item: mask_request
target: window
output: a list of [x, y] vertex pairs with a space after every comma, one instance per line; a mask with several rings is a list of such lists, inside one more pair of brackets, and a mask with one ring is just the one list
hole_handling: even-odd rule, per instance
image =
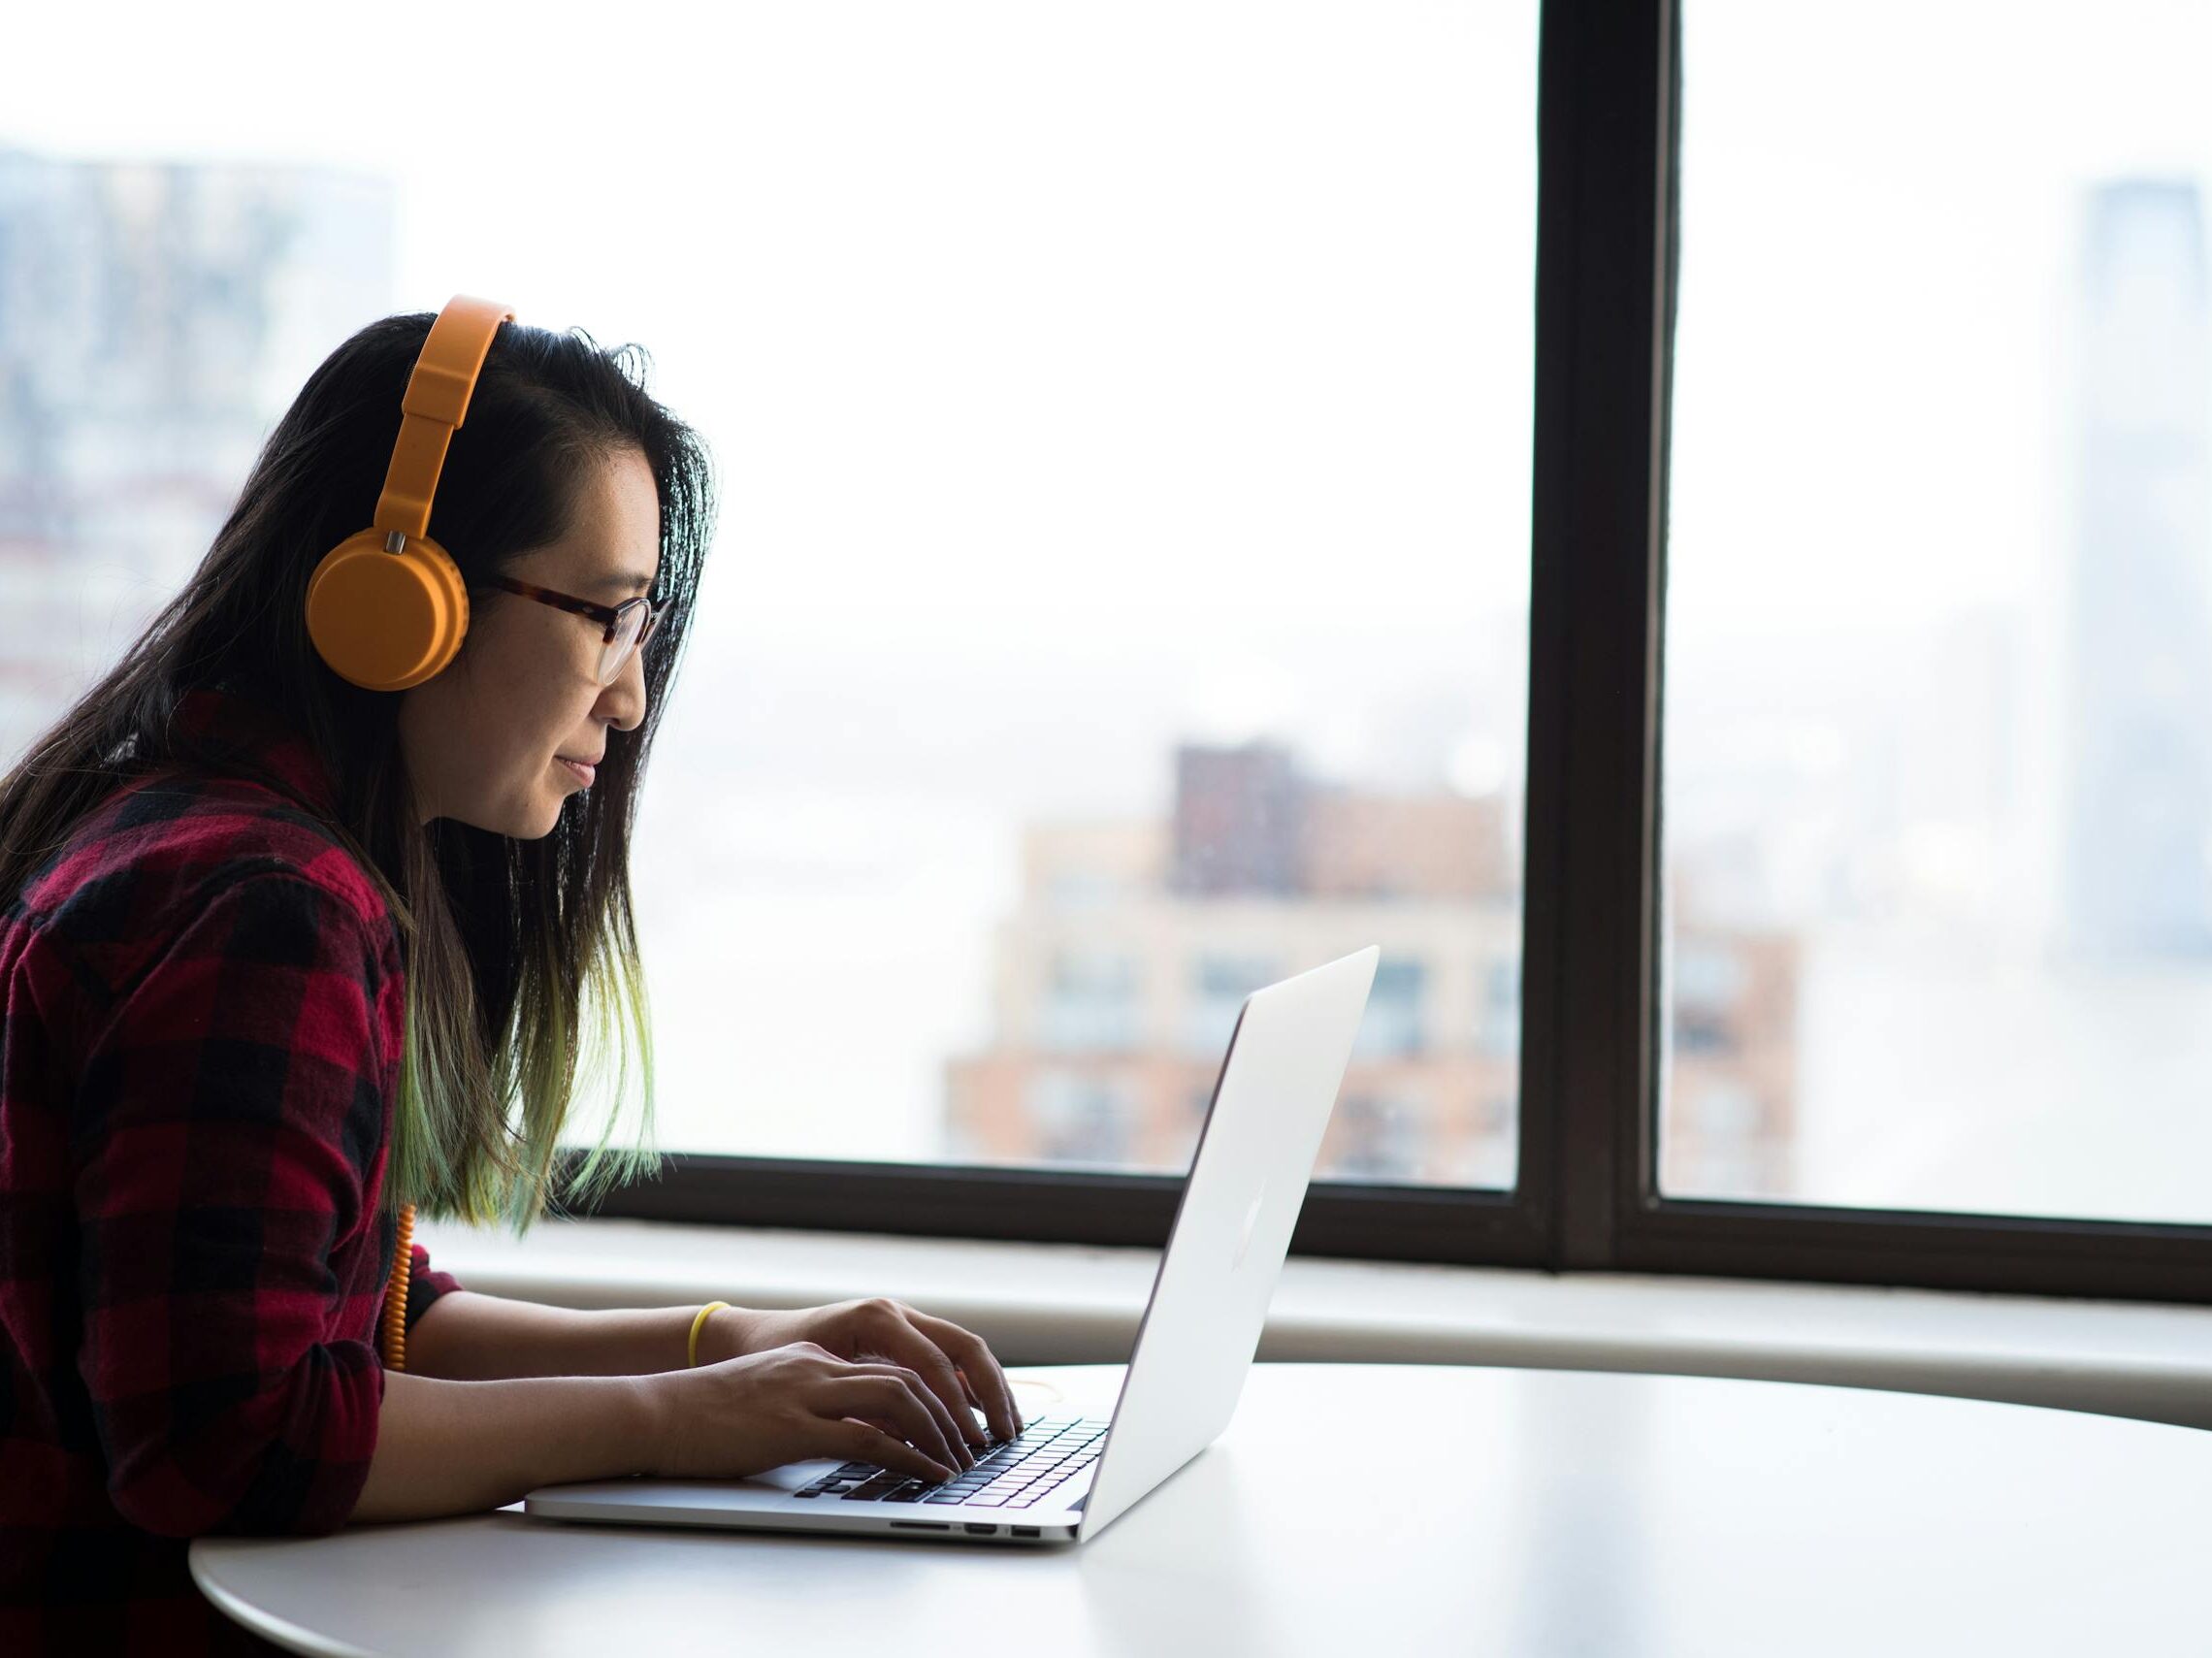
[[2138, 2], [2051, 10], [2004, 35], [1999, 74], [1983, 7], [1894, 1], [1837, 15], [1740, 0], [1684, 5], [1679, 292], [1670, 472], [1663, 823], [1673, 1044], [1660, 1134], [1663, 1191], [1821, 1204], [2174, 1221], [2212, 1218], [2212, 299], [2206, 239], [2212, 121], [2196, 70], [2212, 59], [2212, 15]]
[[[117, 608], [80, 572], [102, 556], [125, 566], [139, 602], [80, 650], [72, 626], [40, 633], [44, 680], [10, 733], [19, 745], [175, 587], [222, 515], [260, 434], [328, 348], [375, 314], [439, 304], [459, 280], [516, 303], [522, 320], [647, 344], [659, 393], [707, 436], [725, 482], [717, 551], [640, 807], [634, 879], [655, 1022], [660, 1143], [684, 1154], [1053, 1165], [1062, 1129], [1025, 1115], [1049, 1068], [1090, 1055], [1143, 1058], [1161, 1075], [1124, 1096], [1141, 1117], [1186, 1070], [1219, 1067], [1226, 992], [1192, 990], [1181, 964], [1211, 952], [1296, 971], [1406, 931], [1489, 937], [1519, 891], [1514, 833], [1524, 740], [1536, 6], [1329, 8], [1300, 16], [1169, 7], [1089, 19], [953, 0], [837, 13], [687, 13], [684, 61], [611, 89], [591, 55], [460, 16], [446, 24], [506, 65], [439, 134], [333, 129], [328, 99], [406, 80], [412, 60], [334, 21], [206, 66], [214, 81], [113, 82], [89, 124], [79, 88], [23, 89], [0, 115], [0, 211], [24, 275], [7, 301], [26, 402], [30, 580], [88, 619]], [[585, 201], [634, 226], [687, 225], [691, 258], [643, 261], [637, 237], [571, 235]], [[56, 58], [99, 56], [90, 25], [53, 23]], [[148, 118], [118, 160], [104, 142], [126, 111]], [[484, 211], [482, 168], [497, 163], [504, 211]], [[258, 112], [243, 155], [224, 110]], [[653, 132], [651, 166], [621, 135]]]
[[[645, 86], [603, 86], [563, 43], [451, 18], [457, 48], [509, 66], [439, 131], [332, 126], [328, 106], [406, 80], [409, 39], [227, 28], [257, 50], [135, 81], [21, 80], [0, 113], [0, 593], [43, 620], [0, 652], [0, 740], [18, 752], [170, 598], [223, 517], [263, 432], [325, 351], [365, 320], [469, 289], [652, 351], [655, 390], [709, 437], [725, 480], [720, 543], [640, 812], [636, 873], [670, 1171], [605, 1207], [643, 1217], [1157, 1245], [1240, 1004], [1253, 987], [1375, 943], [1380, 970], [1293, 1248], [1331, 1254], [2212, 1297], [2204, 1087], [2212, 1083], [2212, 410], [2203, 19], [2146, 0], [2056, 11], [1999, 34], [1964, 0], [1828, 14], [1731, 0], [1120, 10], [1092, 18], [933, 3], [686, 16], [695, 48]], [[569, 234], [580, 200], [686, 234], [687, 259]], [[53, 12], [47, 55], [89, 62], [114, 18]], [[227, 27], [220, 7], [132, 18], [139, 39]]]
[[[1894, 1103], [1863, 1095], [1824, 1119], [1835, 1080], [1897, 1040], [1898, 986], [1836, 974], [1837, 949], [1878, 944], [1908, 982], [1957, 968], [1977, 902], [2032, 892], [2017, 859], [1963, 832], [1962, 800], [2029, 802], [2032, 748], [2046, 789], [2079, 732], [2035, 737], [1993, 706], [2024, 659], [1989, 634], [1987, 606], [1930, 652], [1897, 640], [1968, 588], [2048, 577], [2014, 532], [2048, 504], [2006, 471], [2049, 336], [2015, 335], [1997, 380], [1959, 374], [1984, 320], [1904, 366], [1873, 318], [1907, 291], [1935, 300], [1929, 314], [2017, 303], [2022, 248], [1996, 292], [1963, 278], [2001, 221], [2018, 228], [2074, 126], [2015, 119], [2012, 83], [2052, 83], [2196, 118], [2182, 14], [2068, 10], [2065, 27], [2008, 33], [2005, 50], [2049, 55], [2016, 77], [1987, 73], [1985, 18], [1961, 4], [1854, 15], [1849, 30], [1797, 10], [1660, 2], [1633, 11], [1559, 3], [1546, 8], [1545, 203], [1541, 215], [1521, 1184], [1547, 1224], [1550, 1264], [2201, 1300], [2212, 1288], [2212, 1228], [2111, 1202], [2038, 1215], [2023, 1197], [2021, 1151], [2043, 1136], [2006, 1119], [2003, 1078], [2033, 1046], [2077, 1040], [2063, 1021], [1943, 1030], [1936, 1044], [1960, 1089], [1913, 1078], [1917, 1134], [1870, 1153]], [[2112, 1175], [2131, 1170], [2130, 1134], [2086, 1089], [2067, 1096], [2071, 1147]], [[1978, 937], [1993, 988], [2009, 994], [2051, 963], [2017, 950], [2034, 904]], [[1927, 1179], [1930, 1147], [1954, 1134], [1984, 1154], [1950, 1161], [1980, 1184]], [[2155, 122], [2136, 109], [2110, 124], [2098, 165], [2149, 139]], [[2172, 122], [2154, 140], [2170, 165], [2202, 144]], [[1856, 688], [1831, 701], [1826, 725], [1802, 718], [1805, 700]], [[1853, 1161], [1871, 1180], [1847, 1198], [1833, 1183]], [[1932, 178], [1955, 186], [1936, 211], [1919, 192]], [[1841, 990], [1860, 996], [1857, 1017], [1819, 1004]], [[1729, 285], [1744, 268], [1760, 274], [1756, 297]], [[1809, 273], [1776, 313], [1792, 267]], [[1884, 844], [1881, 824], [1922, 825]], [[1877, 391], [1896, 412], [1866, 416]]]

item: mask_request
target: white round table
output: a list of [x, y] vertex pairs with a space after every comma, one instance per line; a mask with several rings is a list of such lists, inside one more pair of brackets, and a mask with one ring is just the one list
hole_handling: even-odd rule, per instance
[[[2155, 1423], [1985, 1402], [1777, 1382], [1448, 1366], [1255, 1364], [1222, 1437], [1088, 1543], [1052, 1548], [541, 1521], [510, 1508], [444, 1520], [355, 1527], [322, 1539], [198, 1539], [189, 1554], [201, 1589], [240, 1622], [299, 1652], [666, 1658], [675, 1654], [895, 1650], [906, 1658], [1029, 1650], [1055, 1658], [1330, 1654], [1660, 1655], [2212, 1652], [2212, 1434]], [[1015, 1368], [1022, 1407], [1111, 1408], [1121, 1366]]]

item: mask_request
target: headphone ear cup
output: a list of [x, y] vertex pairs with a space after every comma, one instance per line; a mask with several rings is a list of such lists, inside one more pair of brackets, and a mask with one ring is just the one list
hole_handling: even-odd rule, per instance
[[325, 663], [343, 679], [369, 690], [399, 691], [420, 684], [444, 669], [458, 652], [469, 626], [469, 602], [464, 579], [451, 557], [434, 539], [409, 536], [400, 554], [385, 551], [385, 533], [371, 528], [352, 535], [324, 556], [309, 580], [306, 602], [309, 637]]

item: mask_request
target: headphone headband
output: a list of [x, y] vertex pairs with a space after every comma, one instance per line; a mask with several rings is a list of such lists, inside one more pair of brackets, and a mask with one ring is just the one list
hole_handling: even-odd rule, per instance
[[413, 369], [403, 401], [403, 419], [373, 522], [374, 528], [387, 538], [396, 533], [411, 539], [426, 536], [433, 499], [453, 432], [462, 427], [474, 384], [499, 326], [517, 314], [503, 303], [456, 294], [435, 319]]

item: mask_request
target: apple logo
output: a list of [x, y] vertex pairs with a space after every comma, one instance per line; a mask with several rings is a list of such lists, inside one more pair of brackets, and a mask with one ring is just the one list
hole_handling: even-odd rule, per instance
[[1264, 1195], [1264, 1187], [1262, 1192], [1254, 1196], [1243, 1219], [1238, 1241], [1232, 1257], [1231, 1268], [1232, 1272], [1240, 1265], [1249, 1244]]

